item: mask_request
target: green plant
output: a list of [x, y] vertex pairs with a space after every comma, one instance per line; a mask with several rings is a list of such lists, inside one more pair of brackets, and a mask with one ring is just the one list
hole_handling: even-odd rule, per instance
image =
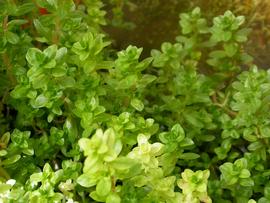
[[174, 43], [165, 42], [161, 46], [161, 50], [153, 50], [150, 57], [141, 60], [142, 49], [131, 45], [124, 50], [117, 51], [111, 48], [109, 36], [101, 30], [101, 26], [106, 24], [105, 13], [102, 9], [103, 3], [97, 0], [74, 1], [68, 0], [64, 5], [60, 0], [34, 1], [7, 1], [0, 3], [0, 53], [1, 57], [0, 72], [0, 202], [104, 202], [111, 203], [126, 202], [163, 203], [218, 202], [261, 203], [270, 201], [269, 190], [269, 116], [270, 72], [259, 69], [252, 64], [252, 58], [244, 51], [243, 43], [247, 41], [248, 29], [244, 27], [244, 17], [235, 17], [230, 11], [213, 19], [213, 24], [210, 26], [197, 7], [190, 13], [181, 14], [179, 23], [181, 32]]

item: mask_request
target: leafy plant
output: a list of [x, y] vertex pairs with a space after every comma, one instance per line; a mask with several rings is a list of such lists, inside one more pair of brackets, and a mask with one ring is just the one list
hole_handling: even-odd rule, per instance
[[270, 201], [269, 184], [269, 108], [270, 72], [258, 69], [252, 62], [252, 57], [245, 52], [244, 45], [250, 30], [244, 27], [245, 18], [228, 11], [223, 15], [214, 17], [212, 25], [205, 19], [198, 7], [189, 13], [181, 14], [179, 23], [181, 30], [175, 42], [164, 42], [161, 46], [161, 50], [152, 50], [151, 56], [141, 59], [142, 49], [132, 45], [123, 50], [114, 50], [111, 46], [111, 38], [100, 29], [107, 21], [102, 2], [98, 0], [72, 1], [61, 2], [57, 0], [37, 1], [7, 1], [0, 3], [0, 53], [1, 57], [0, 70], [0, 202], [69, 202], [145, 203], [238, 202], [261, 203]]

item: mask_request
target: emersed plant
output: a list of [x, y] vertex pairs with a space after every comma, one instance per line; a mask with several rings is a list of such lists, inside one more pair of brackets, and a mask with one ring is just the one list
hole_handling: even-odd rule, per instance
[[270, 201], [270, 188], [269, 184], [270, 170], [268, 161], [270, 129], [269, 105], [270, 87], [270, 72], [258, 69], [252, 62], [252, 58], [244, 51], [243, 45], [250, 30], [244, 27], [244, 16], [235, 17], [230, 11], [213, 19], [213, 25], [209, 25], [197, 7], [190, 13], [181, 14], [179, 24], [182, 30], [175, 43], [166, 42], [161, 45], [161, 50], [153, 50], [150, 57], [140, 60], [142, 49], [132, 46], [118, 52], [110, 47], [110, 39], [102, 30], [100, 26], [106, 24], [105, 13], [102, 9], [103, 3], [99, 0], [72, 1], [68, 0], [63, 4], [61, 0], [7, 1], [0, 3], [0, 52], [1, 58], [0, 73], [0, 202], [54, 202], [161, 203], [237, 202], [262, 203]]

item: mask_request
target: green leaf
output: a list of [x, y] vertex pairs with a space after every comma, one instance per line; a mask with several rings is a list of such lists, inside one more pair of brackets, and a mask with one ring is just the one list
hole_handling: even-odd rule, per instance
[[93, 174], [90, 174], [87, 173], [80, 175], [77, 180], [77, 183], [84, 187], [88, 188], [93, 186], [97, 184], [98, 180], [98, 177]]
[[5, 165], [10, 165], [16, 163], [21, 157], [21, 155], [15, 155], [11, 156], [8, 158], [2, 161], [2, 164]]
[[33, 11], [34, 7], [35, 9], [35, 4], [31, 2], [27, 3], [25, 3], [19, 6], [18, 5], [17, 11], [17, 15], [23, 15], [32, 11]]
[[209, 55], [210, 57], [219, 59], [224, 58], [225, 58], [227, 53], [226, 52], [221, 50], [216, 50], [218, 51], [212, 51]]
[[251, 31], [252, 30], [248, 28], [245, 28], [238, 30], [235, 35], [235, 40], [238, 42], [245, 42], [249, 39], [247, 37], [248, 35]]
[[34, 150], [32, 149], [23, 149], [22, 152], [27, 155], [31, 156], [34, 155]]
[[221, 36], [222, 40], [226, 42], [230, 40], [232, 36], [232, 33], [230, 31], [226, 31], [222, 33]]
[[61, 47], [61, 48], [57, 50], [55, 58], [56, 60], [60, 60], [64, 58], [63, 57], [67, 54], [68, 51], [66, 47]]
[[16, 20], [11, 20], [8, 22], [8, 26], [10, 30], [11, 29], [17, 26], [22, 25], [28, 22], [27, 20], [23, 19], [14, 19]]
[[57, 67], [53, 69], [52, 72], [52, 76], [57, 77], [62, 77], [66, 75], [67, 71], [65, 67]]
[[151, 57], [147, 58], [140, 62], [136, 67], [136, 71], [143, 71], [144, 70], [149, 66], [153, 59], [154, 58]]
[[7, 40], [9, 42], [12, 44], [17, 44], [18, 43], [20, 39], [18, 35], [12, 32], [8, 31], [6, 34]]
[[104, 197], [100, 197], [97, 193], [98, 192], [94, 191], [90, 193], [90, 197], [94, 200], [98, 202], [104, 202], [105, 200], [105, 198]]
[[56, 61], [53, 59], [51, 60], [45, 64], [44, 64], [41, 66], [45, 69], [51, 69], [55, 67], [56, 65]]
[[121, 198], [115, 193], [111, 193], [106, 199], [106, 203], [121, 203]]
[[9, 153], [5, 150], [0, 150], [0, 157], [5, 156]]
[[71, 143], [75, 142], [76, 138], [77, 140], [78, 134], [78, 130], [77, 125], [75, 121], [75, 120], [70, 117], [68, 117], [65, 122], [64, 126], [64, 130], [67, 132], [69, 140]]
[[10, 134], [11, 133], [7, 132], [3, 134], [0, 140], [1, 143], [7, 145], [9, 142], [10, 138]]
[[200, 155], [195, 153], [184, 153], [180, 155], [179, 154], [179, 159], [183, 159], [190, 160], [196, 159], [200, 157]]
[[137, 79], [138, 79], [136, 75], [130, 75], [125, 78], [119, 81], [119, 83], [117, 87], [115, 88], [118, 89], [126, 89], [130, 88], [135, 85], [136, 85]]
[[250, 187], [254, 186], [254, 181], [250, 178], [244, 178], [246, 179], [241, 179], [240, 181], [240, 185], [244, 186], [245, 187]]
[[189, 138], [185, 138], [184, 140], [180, 142], [179, 146], [181, 147], [185, 147], [192, 146], [194, 144], [193, 140]]
[[186, 112], [184, 115], [184, 116], [187, 121], [187, 122], [196, 127], [201, 128], [203, 127], [203, 124], [199, 118], [197, 113], [193, 113], [192, 111], [192, 113]]
[[239, 169], [246, 168], [247, 166], [247, 159], [243, 158], [239, 158], [241, 159], [237, 159], [234, 163], [235, 166]]
[[43, 51], [43, 52], [47, 58], [48, 57], [50, 59], [55, 58], [57, 51], [57, 46], [56, 45], [52, 45], [50, 46]]
[[265, 185], [264, 192], [264, 196], [269, 199], [270, 197], [270, 188], [268, 184], [266, 187]]
[[224, 49], [227, 55], [227, 56], [232, 57], [237, 53], [238, 49], [238, 45], [235, 43], [228, 43], [224, 44]]
[[242, 62], [248, 64], [246, 63], [251, 63], [253, 61], [253, 57], [246, 53], [242, 53], [240, 56], [240, 57], [242, 61]]
[[269, 138], [270, 136], [270, 128], [266, 126], [262, 126], [264, 127], [260, 127], [260, 132], [261, 130], [262, 137], [267, 138]]
[[34, 48], [30, 48], [27, 53], [26, 56], [26, 58], [29, 64], [33, 66], [37, 66], [41, 64], [42, 64], [45, 59], [45, 57], [42, 52], [38, 49]]
[[110, 163], [111, 166], [117, 170], [126, 170], [132, 167], [137, 163], [135, 162], [134, 161], [134, 160], [127, 157], [118, 157], [118, 158], [111, 162]]
[[71, 88], [75, 86], [76, 84], [76, 82], [74, 78], [73, 77], [65, 76], [63, 77], [59, 77], [59, 81], [58, 81], [60, 86], [62, 86], [60, 87], [64, 89], [67, 88]]
[[245, 169], [242, 169], [239, 176], [241, 178], [249, 178], [251, 174], [250, 174], [249, 170]]
[[32, 106], [35, 108], [41, 108], [46, 106], [49, 101], [49, 99], [44, 95], [42, 94], [40, 95], [36, 98], [34, 102], [32, 102]]
[[11, 185], [2, 183], [0, 185], [0, 194], [3, 194], [10, 190], [12, 187]]
[[137, 110], [138, 111], [142, 111], [144, 109], [144, 105], [143, 102], [138, 99], [135, 98], [131, 100], [131, 106]]
[[181, 141], [184, 139], [185, 135], [185, 134], [184, 130], [180, 124], [176, 124], [172, 127], [171, 132], [172, 134], [177, 137], [176, 141], [180, 142]]
[[145, 86], [151, 83], [157, 79], [157, 77], [153, 75], [148, 74], [144, 74], [140, 80], [140, 83], [144, 84]]
[[198, 138], [201, 140], [206, 142], [210, 142], [216, 139], [217, 138], [213, 135], [202, 135]]
[[263, 147], [262, 143], [258, 141], [256, 142], [254, 142], [249, 145], [248, 148], [250, 151], [255, 151]]
[[110, 193], [111, 189], [111, 179], [109, 177], [105, 177], [101, 179], [98, 183], [96, 187], [96, 189], [97, 195], [102, 196], [106, 196]]
[[30, 181], [36, 183], [40, 182], [42, 179], [42, 172], [38, 173], [35, 173], [30, 176]]

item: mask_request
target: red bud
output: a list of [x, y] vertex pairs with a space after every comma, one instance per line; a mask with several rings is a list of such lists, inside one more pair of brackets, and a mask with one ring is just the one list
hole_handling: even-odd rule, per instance
[[45, 15], [49, 13], [48, 12], [46, 8], [39, 8], [39, 12], [41, 15]]

